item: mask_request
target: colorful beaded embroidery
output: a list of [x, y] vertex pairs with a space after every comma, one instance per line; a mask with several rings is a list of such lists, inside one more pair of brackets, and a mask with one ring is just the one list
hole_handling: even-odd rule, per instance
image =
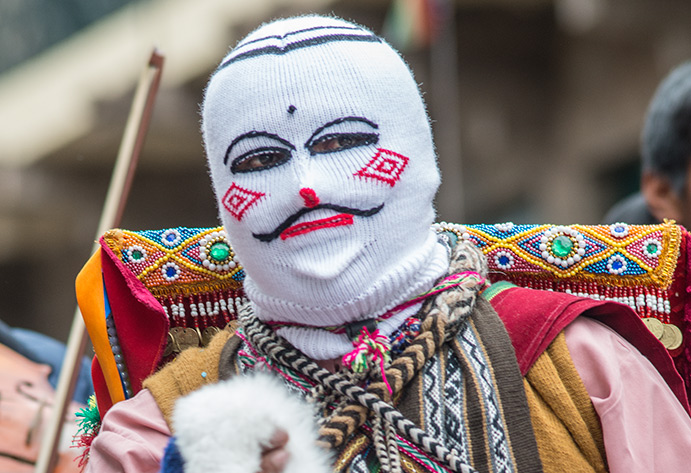
[[[565, 292], [592, 298], [612, 300], [629, 305], [643, 318], [655, 318], [666, 324], [681, 325], [683, 313], [683, 288], [672, 288], [679, 254], [683, 230], [672, 222], [643, 226], [616, 223], [611, 225], [520, 225], [512, 223], [465, 225], [442, 222], [434, 225], [436, 231], [473, 242], [487, 256], [491, 281], [507, 280], [524, 287]], [[106, 243], [161, 303], [172, 327], [167, 355], [197, 344], [204, 345], [218, 329], [236, 318], [237, 308], [244, 299], [242, 288], [244, 273], [222, 228], [178, 228], [135, 232], [115, 229], [103, 235]]]
[[642, 317], [655, 317], [668, 324], [672, 322], [670, 314], [674, 292], [671, 287], [680, 252], [681, 228], [671, 222], [644, 226], [621, 223], [610, 225], [517, 225], [512, 223], [496, 224], [459, 225], [443, 222], [434, 225], [438, 232], [450, 232], [459, 238], [472, 242], [487, 256], [491, 281], [508, 280], [520, 286], [565, 292], [598, 299], [614, 300], [631, 306]]
[[189, 347], [206, 345], [214, 335], [236, 317], [237, 308], [245, 301], [242, 286], [244, 272], [222, 228], [193, 228], [180, 227], [171, 229], [142, 231], [112, 230], [106, 233], [103, 238], [107, 245], [160, 302], [169, 320], [171, 328], [164, 356], [171, 355]]
[[156, 297], [182, 293], [187, 294], [198, 294], [227, 287], [240, 288], [244, 273], [236, 258], [225, 232], [222, 228], [179, 228], [160, 230], [149, 230], [137, 232], [124, 230], [111, 230], [104, 235], [104, 239], [110, 248], [119, 256], [122, 261]]

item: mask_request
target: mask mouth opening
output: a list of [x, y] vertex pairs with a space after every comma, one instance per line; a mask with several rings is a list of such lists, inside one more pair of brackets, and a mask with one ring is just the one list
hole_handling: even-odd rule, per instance
[[352, 214], [342, 213], [330, 217], [299, 223], [291, 226], [282, 232], [279, 237], [283, 240], [314, 231], [325, 228], [331, 228], [351, 225], [354, 223]]
[[[354, 222], [353, 217], [369, 217], [377, 214], [384, 208], [384, 204], [368, 209], [362, 209], [352, 208], [335, 204], [326, 203], [307, 208], [303, 208], [291, 215], [272, 231], [268, 233], [253, 233], [252, 236], [259, 241], [270, 242], [278, 238], [285, 239], [324, 228], [329, 228], [339, 226], [352, 225]], [[337, 215], [332, 216], [310, 221], [298, 222], [304, 215], [324, 209], [331, 210], [337, 212]]]

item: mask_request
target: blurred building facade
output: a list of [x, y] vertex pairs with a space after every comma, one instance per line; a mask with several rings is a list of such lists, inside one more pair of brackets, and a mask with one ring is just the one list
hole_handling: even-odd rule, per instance
[[[263, 21], [282, 15], [313, 12], [331, 13], [358, 21], [379, 33], [390, 32], [392, 0], [99, 0], [8, 0], [0, 4], [0, 319], [12, 325], [32, 328], [64, 340], [75, 308], [73, 279], [89, 255], [138, 76], [155, 45], [165, 56], [163, 78], [149, 131], [121, 226], [130, 229], [217, 225], [216, 209], [208, 179], [200, 135], [198, 108], [205, 81], [228, 47]], [[645, 110], [658, 82], [676, 64], [691, 57], [691, 3], [685, 0], [464, 0], [448, 1], [429, 2], [448, 11], [434, 22], [438, 31], [433, 44], [400, 44], [425, 93], [436, 136], [443, 182], [437, 201], [440, 220], [469, 223], [513, 221], [517, 223], [597, 223], [612, 202], [637, 188], [638, 138]]]

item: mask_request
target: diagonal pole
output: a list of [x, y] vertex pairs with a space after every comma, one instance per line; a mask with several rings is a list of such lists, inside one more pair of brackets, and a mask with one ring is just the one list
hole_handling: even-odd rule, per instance
[[[141, 76], [135, 93], [108, 190], [94, 242], [91, 254], [99, 249], [98, 239], [104, 232], [119, 225], [122, 217], [137, 164], [151, 118], [155, 98], [160, 82], [164, 57], [154, 48], [147, 65]], [[56, 391], [53, 411], [43, 437], [34, 473], [48, 473], [54, 470], [57, 458], [57, 451], [67, 408], [73, 396], [79, 372], [78, 368], [85, 350], [88, 336], [78, 306], [75, 311]]]

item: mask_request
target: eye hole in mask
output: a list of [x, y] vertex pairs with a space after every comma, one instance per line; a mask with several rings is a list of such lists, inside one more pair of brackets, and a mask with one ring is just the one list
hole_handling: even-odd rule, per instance
[[265, 170], [284, 164], [291, 159], [291, 152], [287, 149], [279, 147], [265, 147], [252, 150], [234, 159], [231, 164], [231, 173], [241, 173]]
[[308, 145], [309, 150], [311, 155], [329, 153], [345, 150], [357, 147], [375, 144], [379, 141], [379, 135], [375, 133], [333, 133], [321, 137]]
[[339, 118], [329, 122], [318, 128], [307, 141], [304, 145], [311, 155], [332, 153], [359, 147], [377, 144], [379, 140], [379, 134], [374, 131], [379, 128], [377, 124], [370, 120], [363, 117], [350, 116]]
[[263, 131], [251, 131], [240, 135], [234, 139], [228, 148], [223, 161], [226, 166], [229, 161], [232, 174], [266, 170], [287, 163], [292, 157], [292, 152], [295, 148], [291, 143], [277, 135]]

